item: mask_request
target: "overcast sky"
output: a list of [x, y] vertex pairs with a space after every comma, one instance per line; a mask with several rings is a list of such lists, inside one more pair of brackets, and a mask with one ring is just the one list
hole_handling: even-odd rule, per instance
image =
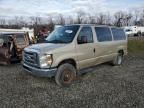
[[72, 15], [76, 13], [77, 11], [82, 10], [91, 14], [95, 13], [104, 12], [108, 12], [113, 13], [116, 11], [122, 10], [126, 11], [125, 10], [129, 11], [132, 8], [142, 8], [142, 5], [144, 8], [144, 0], [0, 0], [0, 16], [46, 16], [50, 14], [55, 15], [56, 13], [60, 13], [66, 15]]

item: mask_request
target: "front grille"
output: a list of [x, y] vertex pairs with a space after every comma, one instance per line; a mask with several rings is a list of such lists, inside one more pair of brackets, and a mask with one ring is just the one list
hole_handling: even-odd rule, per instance
[[28, 52], [24, 51], [23, 59], [26, 64], [33, 66], [38, 66], [38, 57], [37, 53], [32, 52]]

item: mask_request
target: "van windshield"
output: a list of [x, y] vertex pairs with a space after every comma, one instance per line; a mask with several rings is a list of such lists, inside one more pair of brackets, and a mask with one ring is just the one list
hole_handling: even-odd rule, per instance
[[80, 26], [78, 25], [73, 25], [71, 26], [64, 26], [56, 28], [51, 34], [48, 34], [50, 35], [46, 38], [46, 42], [49, 43], [68, 43], [72, 42]]

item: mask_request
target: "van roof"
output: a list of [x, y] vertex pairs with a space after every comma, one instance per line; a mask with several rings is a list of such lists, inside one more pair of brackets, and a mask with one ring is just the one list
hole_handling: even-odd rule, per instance
[[120, 27], [112, 26], [108, 25], [104, 25], [92, 24], [68, 24], [63, 26], [67, 26], [75, 25], [84, 26], [96, 26], [105, 27], [109, 27], [122, 28]]

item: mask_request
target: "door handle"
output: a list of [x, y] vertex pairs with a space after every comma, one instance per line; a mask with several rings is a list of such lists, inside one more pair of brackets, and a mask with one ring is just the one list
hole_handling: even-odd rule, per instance
[[93, 51], [95, 54], [96, 51], [94, 47]]

